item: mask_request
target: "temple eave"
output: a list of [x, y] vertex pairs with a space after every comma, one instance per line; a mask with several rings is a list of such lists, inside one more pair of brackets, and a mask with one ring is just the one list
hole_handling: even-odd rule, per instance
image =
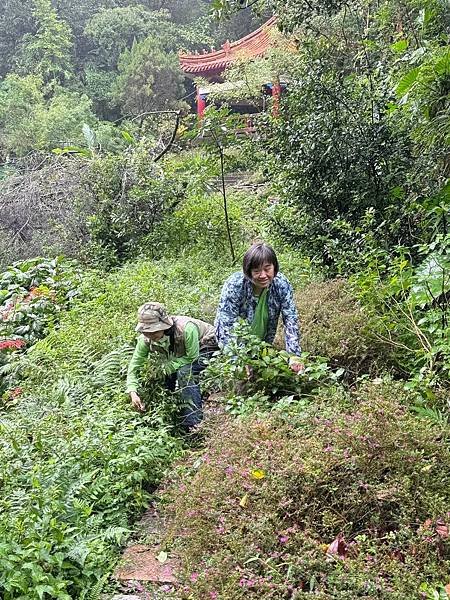
[[202, 54], [179, 54], [180, 65], [185, 74], [192, 76], [198, 74], [217, 74], [241, 58], [256, 58], [266, 53], [271, 44], [270, 28], [273, 28], [276, 22], [276, 17], [273, 17], [256, 31], [231, 44], [227, 42], [223, 45], [222, 49]]

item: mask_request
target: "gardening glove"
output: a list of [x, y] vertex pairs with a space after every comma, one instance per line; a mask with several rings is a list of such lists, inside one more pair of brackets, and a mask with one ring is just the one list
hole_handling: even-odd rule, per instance
[[301, 361], [300, 357], [295, 356], [291, 356], [289, 359], [289, 366], [291, 370], [298, 374], [299, 374], [303, 373], [305, 369], [304, 365]]

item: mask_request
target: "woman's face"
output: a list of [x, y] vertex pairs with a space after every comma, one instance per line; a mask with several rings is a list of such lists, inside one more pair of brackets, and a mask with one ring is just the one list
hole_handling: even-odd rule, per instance
[[258, 288], [262, 289], [268, 287], [271, 283], [275, 276], [275, 269], [273, 263], [265, 263], [257, 268], [251, 269], [251, 273], [252, 283]]
[[158, 341], [162, 339], [164, 335], [164, 330], [157, 330], [159, 331], [149, 332], [145, 332], [144, 335], [147, 339], [154, 342]]

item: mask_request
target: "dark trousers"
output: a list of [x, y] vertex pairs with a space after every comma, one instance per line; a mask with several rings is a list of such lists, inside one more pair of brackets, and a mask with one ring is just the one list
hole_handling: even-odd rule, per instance
[[174, 392], [177, 384], [181, 394], [183, 402], [182, 421], [182, 427], [186, 430], [190, 430], [201, 422], [203, 417], [201, 390], [198, 381], [199, 375], [205, 368], [214, 351], [219, 349], [215, 347], [208, 347], [200, 351], [199, 358], [192, 363], [184, 366], [179, 369], [174, 373], [166, 377], [165, 386], [169, 390]]

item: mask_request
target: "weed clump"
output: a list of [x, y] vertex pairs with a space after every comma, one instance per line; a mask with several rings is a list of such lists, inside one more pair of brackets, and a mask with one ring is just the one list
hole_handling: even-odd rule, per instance
[[415, 418], [396, 397], [399, 390], [373, 384], [360, 391], [352, 409], [343, 412], [336, 406], [325, 404], [319, 409], [313, 405], [293, 418], [274, 412], [263, 420], [255, 417], [245, 420], [224, 418], [212, 428], [208, 448], [202, 458], [184, 464], [167, 491], [172, 524], [166, 545], [174, 544], [182, 558], [186, 575], [185, 585], [177, 593], [178, 598], [299, 598], [304, 596], [327, 599], [386, 598], [397, 600], [418, 597], [418, 591], [447, 583], [450, 569], [449, 521], [450, 491], [450, 451], [443, 438], [443, 431], [427, 421]]

